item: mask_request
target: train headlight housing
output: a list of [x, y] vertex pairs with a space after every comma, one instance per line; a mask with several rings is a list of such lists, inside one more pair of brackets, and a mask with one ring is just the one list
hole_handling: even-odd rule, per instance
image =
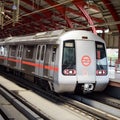
[[66, 69], [63, 71], [64, 75], [76, 75], [76, 70], [74, 69]]
[[96, 70], [96, 75], [106, 75], [107, 74], [106, 70]]

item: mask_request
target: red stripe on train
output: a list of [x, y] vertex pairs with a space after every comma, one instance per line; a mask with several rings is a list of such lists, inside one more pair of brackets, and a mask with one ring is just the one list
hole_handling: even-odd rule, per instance
[[57, 72], [58, 72], [58, 68], [57, 67], [45, 65], [45, 66], [42, 64], [38, 64], [33, 62], [23, 61], [11, 58], [7, 58], [2, 56], [0, 56], [0, 59], [4, 59], [3, 60], [7, 59], [9, 61], [13, 62], [20, 63], [31, 66], [40, 68], [45, 69], [51, 70]]

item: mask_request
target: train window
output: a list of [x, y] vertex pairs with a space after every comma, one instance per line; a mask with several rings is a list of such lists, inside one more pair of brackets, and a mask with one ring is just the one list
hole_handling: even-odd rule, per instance
[[52, 62], [56, 61], [55, 60], [56, 52], [56, 46], [53, 46], [52, 50], [53, 48], [52, 53]]
[[75, 41], [73, 40], [67, 40], [69, 41], [65, 41], [63, 45], [63, 51], [62, 66], [62, 73], [65, 75], [75, 75], [76, 73], [76, 62], [75, 47]]
[[19, 58], [20, 52], [20, 46], [18, 46], [17, 58], [18, 56]]
[[14, 46], [10, 46], [10, 55], [11, 57], [15, 57], [16, 56], [16, 52], [17, 46], [13, 45]]
[[40, 52], [41, 46], [38, 46], [37, 53], [37, 60], [38, 60], [40, 56]]
[[9, 46], [5, 46], [4, 49], [4, 56], [8, 56], [9, 50]]
[[5, 48], [4, 46], [0, 46], [0, 55], [3, 56], [4, 56]]
[[44, 46], [42, 46], [41, 55], [41, 60], [44, 60], [45, 52], [46, 47]]
[[98, 42], [96, 42], [96, 74], [99, 75], [106, 75], [107, 73], [107, 61], [106, 52], [105, 48], [104, 43]]
[[34, 45], [29, 45], [31, 46], [25, 46], [25, 58], [29, 59], [33, 59], [34, 53]]

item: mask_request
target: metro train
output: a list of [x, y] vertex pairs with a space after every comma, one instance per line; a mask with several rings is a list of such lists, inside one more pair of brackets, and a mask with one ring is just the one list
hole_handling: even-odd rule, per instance
[[107, 86], [109, 81], [108, 74], [108, 68], [105, 43], [103, 39], [89, 31], [81, 30], [71, 30], [67, 31], [63, 30], [56, 30], [54, 31], [41, 32], [33, 35], [25, 36], [12, 37], [4, 38], [0, 43], [0, 66], [5, 68], [9, 72], [20, 75], [20, 77], [28, 78], [28, 79], [44, 88], [49, 89], [57, 93], [61, 93], [68, 92], [73, 93], [77, 92], [77, 93], [81, 92], [86, 93], [96, 91], [103, 91]]

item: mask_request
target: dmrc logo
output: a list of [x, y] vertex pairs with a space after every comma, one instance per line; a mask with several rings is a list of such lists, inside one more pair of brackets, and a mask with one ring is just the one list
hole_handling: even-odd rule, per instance
[[81, 60], [81, 63], [85, 66], [89, 66], [91, 63], [91, 59], [88, 55], [84, 55]]

